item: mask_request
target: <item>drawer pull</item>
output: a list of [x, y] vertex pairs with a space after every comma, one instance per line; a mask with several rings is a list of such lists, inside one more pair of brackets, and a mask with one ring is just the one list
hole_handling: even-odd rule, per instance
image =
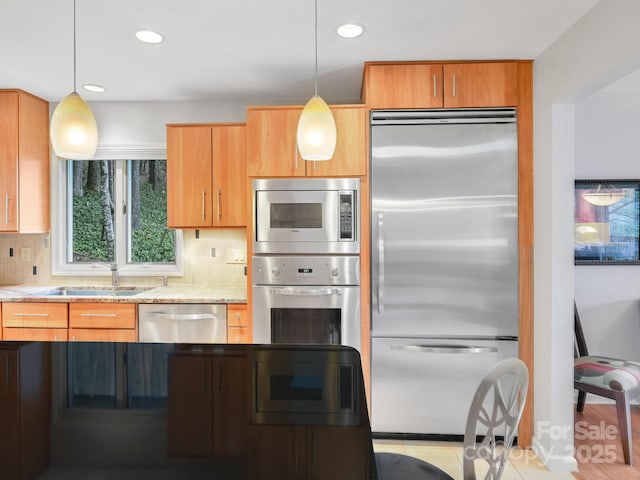
[[22, 317], [48, 317], [49, 315], [49, 313], [13, 313], [13, 316]]
[[81, 318], [82, 317], [109, 317], [114, 318], [112, 317], [117, 317], [117, 313], [80, 313]]

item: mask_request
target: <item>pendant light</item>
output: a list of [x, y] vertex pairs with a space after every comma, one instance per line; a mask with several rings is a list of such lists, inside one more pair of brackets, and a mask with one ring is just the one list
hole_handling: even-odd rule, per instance
[[73, 62], [74, 90], [59, 103], [54, 112], [51, 119], [50, 136], [53, 149], [56, 155], [62, 159], [85, 160], [92, 159], [96, 151], [98, 137], [96, 120], [92, 111], [76, 90], [76, 0], [73, 0]]
[[327, 104], [318, 94], [318, 47], [317, 34], [318, 30], [317, 21], [317, 0], [315, 0], [315, 94], [307, 103], [302, 112], [298, 123], [297, 132], [297, 143], [302, 158], [306, 160], [319, 161], [330, 160], [333, 156], [336, 146], [336, 126], [334, 118]]

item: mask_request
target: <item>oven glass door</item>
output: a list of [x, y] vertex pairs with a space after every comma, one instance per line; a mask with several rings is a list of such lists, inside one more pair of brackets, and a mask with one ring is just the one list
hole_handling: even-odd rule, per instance
[[336, 191], [256, 191], [256, 242], [339, 242], [338, 196]]
[[360, 350], [360, 290], [358, 286], [278, 286], [257, 285], [253, 287], [253, 343], [339, 343]]
[[271, 308], [271, 343], [305, 343], [328, 344], [341, 344], [341, 310], [337, 308]]

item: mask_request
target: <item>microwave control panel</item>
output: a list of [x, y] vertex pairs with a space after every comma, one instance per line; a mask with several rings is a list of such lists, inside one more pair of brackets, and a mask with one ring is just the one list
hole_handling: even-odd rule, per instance
[[341, 241], [351, 241], [355, 240], [354, 235], [354, 208], [355, 200], [354, 202], [355, 191], [350, 191], [348, 192], [339, 192], [339, 198], [340, 210], [339, 214], [340, 222], [339, 236]]

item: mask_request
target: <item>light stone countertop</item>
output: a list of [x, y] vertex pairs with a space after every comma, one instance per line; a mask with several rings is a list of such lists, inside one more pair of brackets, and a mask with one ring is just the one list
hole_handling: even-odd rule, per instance
[[106, 291], [113, 290], [108, 286], [100, 286], [20, 285], [5, 285], [0, 287], [0, 302], [50, 302], [54, 303], [67, 302], [141, 303], [204, 303], [241, 304], [247, 302], [247, 294], [245, 289], [239, 288], [211, 287], [204, 285], [187, 285], [160, 287], [119, 287], [118, 290], [141, 289], [138, 293], [123, 296], [103, 295], [78, 296], [74, 295], [47, 295], [48, 292], [56, 291], [61, 288], [83, 290], [97, 289]]

